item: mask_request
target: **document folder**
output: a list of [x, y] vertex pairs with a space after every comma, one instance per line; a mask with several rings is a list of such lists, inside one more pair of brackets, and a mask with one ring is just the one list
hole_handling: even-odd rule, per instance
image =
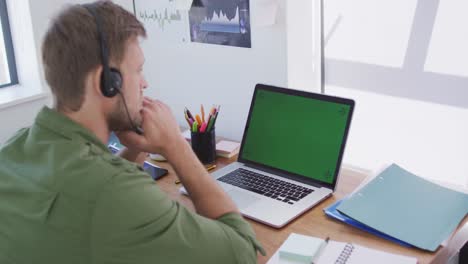
[[385, 239], [399, 244], [406, 247], [411, 247], [413, 246], [405, 242], [394, 238], [383, 233], [379, 231], [369, 227], [345, 215], [340, 213], [336, 208], [340, 205], [343, 200], [339, 200], [333, 204], [328, 207], [324, 209], [324, 213], [329, 217], [342, 222], [369, 233], [380, 237]]
[[341, 213], [365, 225], [392, 237], [410, 244], [419, 248], [431, 251], [435, 251], [438, 247], [455, 229], [468, 212], [468, 195], [443, 187], [413, 174], [396, 165], [392, 164], [362, 188], [340, 204], [336, 209]]

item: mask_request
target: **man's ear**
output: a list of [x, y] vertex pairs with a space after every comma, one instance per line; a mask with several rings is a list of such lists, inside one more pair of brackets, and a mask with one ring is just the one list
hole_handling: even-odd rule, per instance
[[88, 85], [90, 89], [89, 90], [93, 92], [91, 93], [97, 94], [103, 96], [101, 89], [101, 77], [103, 70], [103, 69], [102, 65], [100, 65], [91, 71], [89, 73], [87, 77], [87, 87]]

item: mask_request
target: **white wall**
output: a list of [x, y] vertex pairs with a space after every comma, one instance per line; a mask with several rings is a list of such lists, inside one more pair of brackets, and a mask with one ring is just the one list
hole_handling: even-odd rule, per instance
[[0, 145], [15, 133], [19, 129], [31, 125], [36, 114], [42, 106], [49, 103], [51, 97], [47, 95], [47, 88], [44, 88], [41, 79], [40, 69], [37, 61], [34, 31], [33, 26], [36, 22], [41, 25], [41, 21], [36, 21], [31, 15], [29, 1], [25, 0], [9, 0], [7, 2], [12, 32], [12, 38], [14, 46], [17, 65], [18, 76], [20, 84], [13, 87], [3, 88], [0, 92], [0, 121], [2, 124], [0, 131]]
[[326, 92], [356, 99], [356, 109], [345, 156], [343, 162], [362, 168], [374, 170], [386, 163], [395, 162], [421, 176], [468, 186], [468, 72], [466, 65], [468, 61], [468, 35], [463, 32], [461, 25], [468, 23], [468, 2], [460, 0], [449, 1], [429, 0], [422, 1], [412, 0], [357, 0], [353, 1], [327, 0], [325, 4], [326, 66]]
[[44, 105], [50, 102], [46, 99], [41, 99], [28, 102], [6, 108], [0, 110], [0, 118], [2, 125], [0, 131], [0, 145], [13, 135], [18, 129], [30, 126], [33, 122], [36, 114]]
[[321, 33], [321, 0], [296, 0], [286, 2], [286, 22], [287, 58], [288, 86], [294, 89], [317, 92], [321, 92], [321, 63], [321, 41], [320, 37]]

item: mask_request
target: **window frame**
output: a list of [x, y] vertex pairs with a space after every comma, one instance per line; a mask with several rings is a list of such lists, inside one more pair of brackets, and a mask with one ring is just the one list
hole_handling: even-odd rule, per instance
[[0, 0], [0, 18], [3, 34], [4, 43], [6, 55], [6, 58], [8, 66], [10, 78], [10, 83], [0, 84], [0, 89], [5, 87], [12, 86], [18, 84], [18, 75], [16, 66], [16, 62], [13, 43], [12, 38], [9, 19], [7, 5], [6, 0]]

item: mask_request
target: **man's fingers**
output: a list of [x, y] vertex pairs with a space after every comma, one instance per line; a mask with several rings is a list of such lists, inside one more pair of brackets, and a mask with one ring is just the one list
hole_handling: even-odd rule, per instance
[[155, 111], [156, 109], [156, 107], [153, 101], [144, 100], [143, 102], [143, 106], [151, 109]]

